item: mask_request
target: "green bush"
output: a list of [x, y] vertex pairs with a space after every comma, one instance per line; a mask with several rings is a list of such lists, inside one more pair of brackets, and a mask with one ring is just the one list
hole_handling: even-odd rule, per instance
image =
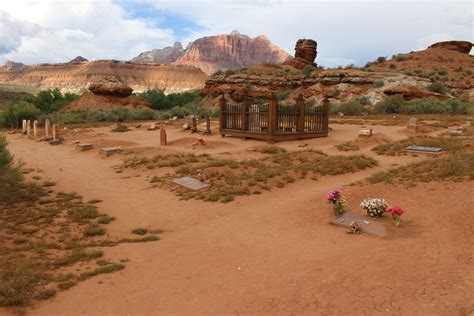
[[18, 198], [18, 192], [22, 184], [22, 175], [20, 170], [12, 165], [13, 163], [13, 159], [7, 148], [7, 144], [6, 140], [4, 136], [0, 135], [0, 201], [7, 202]]
[[342, 113], [345, 115], [351, 116], [356, 115], [360, 115], [368, 110], [364, 108], [364, 107], [359, 101], [355, 100], [338, 104], [333, 104], [331, 107], [331, 113], [335, 114], [338, 113]]
[[444, 101], [440, 101], [434, 98], [415, 99], [406, 102], [401, 95], [394, 95], [396, 96], [391, 96], [382, 102], [377, 103], [374, 110], [375, 113], [386, 114], [398, 113], [411, 115], [416, 114], [466, 114], [470, 105], [455, 99], [451, 99]]
[[377, 80], [373, 82], [373, 87], [375, 88], [379, 88], [384, 86], [384, 81], [382, 80]]
[[190, 91], [179, 93], [173, 93], [165, 95], [163, 91], [159, 90], [149, 90], [145, 92], [138, 95], [150, 103], [152, 108], [156, 110], [167, 110], [177, 106], [183, 106], [191, 102], [194, 102], [200, 100], [200, 96], [199, 91]]
[[401, 108], [402, 108], [405, 101], [404, 102], [403, 96], [399, 95], [394, 95], [396, 96], [390, 96], [385, 100], [376, 104], [374, 110], [376, 113], [387, 114], [396, 113], [400, 113]]
[[223, 71], [219, 69], [215, 71], [212, 73], [212, 76], [218, 76], [223, 74]]
[[309, 77], [311, 74], [314, 69], [315, 71], [315, 67], [311, 65], [306, 65], [302, 70], [303, 73], [305, 77]]
[[56, 88], [51, 90], [51, 89], [40, 91], [36, 96], [25, 99], [32, 104], [43, 113], [50, 113], [58, 111], [66, 105], [76, 99], [78, 95], [67, 93], [63, 95], [58, 88]]
[[448, 91], [447, 87], [441, 82], [435, 82], [430, 84], [426, 87], [426, 88], [430, 91], [442, 94], [446, 94]]
[[39, 117], [40, 111], [31, 104], [25, 101], [21, 101], [17, 103], [8, 103], [0, 114], [0, 127], [4, 127], [17, 128], [21, 125], [23, 119], [30, 120], [35, 120]]
[[376, 61], [378, 62], [376, 63], [382, 63], [386, 61], [386, 57], [382, 56], [381, 56], [379, 57], [378, 57]]

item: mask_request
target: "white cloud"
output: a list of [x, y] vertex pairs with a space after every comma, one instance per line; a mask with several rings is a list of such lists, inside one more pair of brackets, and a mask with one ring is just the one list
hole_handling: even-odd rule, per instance
[[149, 21], [139, 19], [127, 18], [123, 8], [110, 0], [96, 1], [91, 0], [71, 1], [57, 1], [53, 0], [35, 1], [24, 1], [18, 0], [2, 3], [0, 14], [0, 62], [7, 60], [20, 61], [24, 63], [63, 62], [71, 59], [78, 55], [91, 59], [129, 59], [141, 52], [172, 43], [175, 39], [172, 29], [162, 29], [151, 26]]

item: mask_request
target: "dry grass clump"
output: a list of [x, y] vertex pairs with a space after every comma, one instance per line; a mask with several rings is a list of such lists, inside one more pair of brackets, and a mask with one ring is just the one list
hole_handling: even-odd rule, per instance
[[359, 145], [352, 141], [347, 141], [349, 142], [346, 142], [336, 145], [336, 148], [340, 151], [356, 151], [360, 149]]
[[445, 156], [440, 156], [426, 160], [409, 164], [408, 165], [392, 169], [386, 172], [379, 172], [375, 174], [367, 180], [371, 183], [377, 183], [382, 182], [391, 184], [394, 183], [401, 183], [414, 185], [418, 182], [445, 181], [470, 181], [474, 180], [474, 152], [467, 152], [465, 153], [456, 153]]
[[432, 137], [424, 136], [417, 137], [411, 137], [396, 142], [392, 142], [381, 144], [371, 149], [380, 155], [386, 155], [393, 156], [402, 154], [407, 146], [441, 147], [444, 152], [456, 152], [461, 151], [466, 147], [463, 143], [463, 139], [455, 138]]
[[[373, 159], [363, 155], [341, 156], [329, 156], [319, 151], [311, 150], [298, 151], [289, 153], [285, 149], [275, 146], [266, 146], [256, 150], [261, 153], [265, 153], [265, 156], [259, 159], [236, 160], [232, 159], [217, 159], [207, 154], [199, 155], [190, 154], [162, 155], [151, 158], [143, 158], [127, 159], [124, 163], [125, 168], [142, 166], [147, 169], [166, 167], [172, 167], [174, 172], [161, 176], [153, 176], [150, 182], [156, 185], [170, 189], [183, 199], [197, 199], [206, 201], [227, 203], [233, 201], [235, 196], [259, 194], [274, 187], [282, 188], [286, 185], [307, 177], [314, 179], [324, 175], [334, 175], [354, 172], [375, 166], [377, 162]], [[189, 176], [211, 184], [209, 189], [198, 191], [191, 191], [173, 184], [169, 180], [181, 176]]]

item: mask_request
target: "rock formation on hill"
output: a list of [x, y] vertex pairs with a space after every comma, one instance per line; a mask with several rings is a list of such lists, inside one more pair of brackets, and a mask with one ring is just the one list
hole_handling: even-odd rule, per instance
[[438, 42], [428, 47], [431, 48], [438, 48], [452, 50], [460, 52], [465, 54], [469, 54], [471, 50], [473, 45], [472, 42], [464, 41], [445, 41], [443, 42]]
[[77, 63], [45, 64], [31, 65], [18, 69], [0, 67], [0, 83], [21, 88], [29, 88], [33, 87], [39, 89], [59, 88], [63, 92], [81, 93], [87, 90], [90, 84], [99, 81], [105, 76], [114, 76], [120, 79], [138, 93], [150, 89], [160, 89], [168, 93], [179, 92], [203, 88], [207, 75], [197, 68], [184, 66], [141, 64], [109, 60], [94, 61]]
[[[318, 69], [309, 74], [294, 68], [293, 64], [287, 63], [280, 65], [255, 65], [246, 70], [241, 70], [231, 75], [218, 75], [210, 77], [202, 91], [203, 95], [214, 98], [214, 104], [218, 104], [217, 99], [222, 93], [228, 99], [237, 102], [241, 101], [243, 95], [268, 98], [275, 94], [286, 95], [291, 99], [302, 93], [305, 97], [320, 101], [326, 97], [337, 102], [353, 100], [364, 97], [375, 103], [391, 95], [398, 94], [408, 100], [418, 98], [432, 97], [443, 100], [454, 96], [463, 100], [474, 100], [474, 56], [468, 55], [467, 50], [468, 45], [462, 44], [465, 49], [460, 50], [458, 45], [438, 43], [425, 50], [403, 54], [394, 55], [392, 59], [381, 62], [373, 62], [359, 69], [353, 68], [324, 70]], [[449, 90], [446, 95], [428, 90], [428, 85], [438, 81], [442, 82]]]
[[253, 38], [235, 31], [230, 34], [225, 34], [201, 38], [189, 44], [184, 53], [174, 64], [183, 65], [191, 65], [199, 68], [208, 74], [212, 74], [215, 70], [236, 69], [250, 66], [257, 63], [267, 62], [274, 63], [280, 63], [287, 59], [289, 55], [283, 50], [277, 46], [272, 44], [266, 36], [260, 36]]
[[164, 64], [169, 64], [174, 62], [184, 54], [184, 50], [182, 45], [180, 42], [176, 42], [172, 47], [166, 47], [162, 49], [155, 49], [151, 51], [144, 52], [140, 54], [136, 57], [131, 60], [132, 62], [141, 63]]
[[73, 59], [68, 62], [70, 63], [80, 63], [89, 61], [85, 58], [81, 56], [78, 56]]
[[314, 61], [317, 55], [317, 42], [311, 39], [299, 39], [296, 44], [295, 49], [295, 57], [287, 59], [284, 63], [284, 65], [288, 65], [298, 69], [303, 69], [306, 65], [311, 65], [317, 67]]
[[106, 77], [101, 80], [90, 85], [89, 90], [81, 95], [81, 96], [67, 105], [62, 111], [82, 111], [86, 110], [91, 111], [109, 111], [116, 107], [139, 108], [147, 108], [150, 106], [148, 102], [135, 95], [132, 94], [133, 89], [117, 78], [111, 77]]
[[0, 66], [0, 68], [9, 69], [7, 70], [12, 70], [21, 69], [25, 67], [25, 64], [19, 62], [15, 62], [7, 60], [4, 64]]

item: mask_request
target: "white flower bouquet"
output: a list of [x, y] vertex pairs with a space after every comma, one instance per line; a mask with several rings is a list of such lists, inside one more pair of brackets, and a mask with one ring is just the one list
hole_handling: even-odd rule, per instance
[[362, 208], [366, 210], [368, 215], [372, 217], [381, 217], [386, 210], [388, 206], [388, 201], [387, 203], [384, 199], [374, 198], [366, 198], [360, 205]]

